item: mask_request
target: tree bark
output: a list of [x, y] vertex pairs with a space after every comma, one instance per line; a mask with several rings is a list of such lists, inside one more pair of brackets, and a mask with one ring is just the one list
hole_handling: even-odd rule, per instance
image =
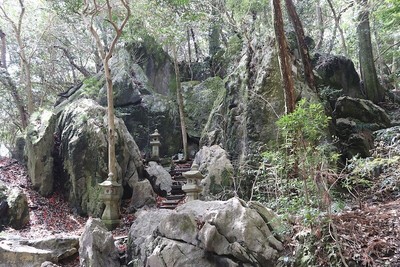
[[[114, 106], [113, 97], [113, 89], [112, 76], [109, 64], [109, 61], [113, 54], [115, 47], [130, 16], [131, 12], [130, 8], [126, 0], [120, 0], [127, 12], [126, 16], [120, 26], [117, 25], [113, 19], [112, 12], [112, 8], [109, 0], [106, 0], [107, 20], [112, 26], [115, 32], [115, 36], [107, 50], [98, 33], [93, 26], [93, 17], [90, 22], [89, 22], [85, 16], [87, 11], [92, 14], [98, 14], [95, 12], [89, 12], [89, 2], [85, 0], [85, 8], [83, 14], [83, 18], [87, 25], [95, 40], [97, 48], [103, 62], [104, 72], [106, 80], [107, 94], [108, 138], [108, 163], [109, 175], [108, 179], [112, 181], [117, 181], [116, 172], [115, 140]], [[97, 12], [99, 7], [98, 7], [95, 0], [94, 3], [94, 7]]]
[[274, 24], [275, 34], [278, 46], [279, 54], [279, 59], [282, 78], [284, 86], [286, 110], [286, 113], [290, 113], [294, 111], [295, 107], [295, 103], [294, 84], [291, 67], [291, 62], [288, 45], [285, 37], [283, 25], [282, 12], [280, 0], [273, 0], [274, 18]]
[[0, 10], [1, 10], [5, 18], [11, 25], [13, 29], [18, 45], [20, 51], [19, 55], [21, 60], [21, 77], [24, 77], [25, 88], [27, 97], [27, 107], [28, 115], [32, 114], [34, 110], [33, 98], [32, 87], [31, 75], [30, 60], [26, 55], [25, 50], [25, 46], [23, 43], [21, 35], [22, 27], [22, 22], [25, 12], [24, 0], [19, 0], [20, 8], [21, 6], [21, 11], [19, 15], [18, 24], [15, 23], [7, 14], [4, 9], [0, 5]]
[[5, 68], [1, 68], [0, 71], [0, 81], [10, 93], [17, 108], [20, 119], [20, 124], [22, 129], [26, 128], [28, 124], [28, 119], [26, 110], [22, 100], [17, 89], [17, 87], [15, 83], [10, 76], [8, 72]]
[[327, 0], [328, 4], [329, 5], [333, 15], [335, 23], [334, 33], [332, 37], [331, 43], [329, 49], [329, 53], [332, 51], [334, 43], [334, 39], [336, 38], [336, 30], [338, 30], [340, 35], [343, 52], [346, 57], [348, 57], [347, 47], [346, 44], [343, 30], [340, 26], [340, 24], [341, 14], [347, 10], [353, 4], [351, 4], [348, 6], [338, 14], [336, 12], [331, 1], [332, 0]]
[[360, 62], [361, 78], [363, 82], [364, 89], [367, 99], [368, 99], [375, 103], [378, 103], [384, 100], [384, 92], [378, 81], [377, 74], [374, 62], [373, 52], [371, 40], [371, 36], [369, 18], [369, 12], [367, 8], [368, 0], [358, 0], [361, 7], [358, 19], [359, 19], [359, 23], [357, 27], [357, 31], [359, 44], [359, 58]]
[[320, 0], [317, 1], [316, 10], [317, 22], [317, 26], [319, 30], [319, 36], [318, 41], [315, 48], [317, 50], [321, 49], [323, 43], [324, 37], [324, 29], [325, 27], [323, 18], [321, 5]]
[[92, 75], [87, 69], [82, 66], [77, 65], [75, 62], [73, 57], [68, 49], [64, 47], [60, 46], [55, 46], [53, 47], [58, 48], [62, 50], [64, 55], [68, 60], [71, 66], [78, 70], [86, 78], [91, 77]]
[[1, 47], [1, 56], [0, 67], [7, 68], [6, 55], [6, 34], [0, 29]]
[[172, 50], [173, 48], [174, 65], [176, 80], [176, 90], [178, 106], [180, 118], [181, 132], [182, 136], [183, 148], [183, 158], [185, 162], [189, 159], [188, 152], [188, 148], [187, 133], [185, 120], [184, 105], [182, 93], [181, 89], [180, 76], [177, 55], [176, 47], [174, 44]]
[[200, 50], [196, 41], [195, 34], [193, 28], [190, 28], [191, 34], [193, 41], [195, 49], [196, 58], [196, 62], [198, 62], [200, 59]]
[[303, 27], [292, 0], [285, 0], [287, 10], [292, 23], [295, 30], [299, 51], [301, 56], [304, 68], [304, 72], [306, 81], [309, 87], [315, 91], [316, 91], [315, 80], [312, 66], [307, 45], [305, 39]]

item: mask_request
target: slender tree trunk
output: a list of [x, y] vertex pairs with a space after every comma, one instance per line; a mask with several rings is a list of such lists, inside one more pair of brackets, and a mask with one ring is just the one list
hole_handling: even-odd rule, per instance
[[196, 59], [196, 61], [197, 63], [200, 59], [200, 51], [198, 45], [196, 41], [195, 34], [193, 28], [190, 28], [191, 34], [193, 41], [195, 49]]
[[74, 60], [74, 57], [73, 57], [68, 49], [64, 47], [60, 46], [55, 46], [53, 47], [58, 48], [62, 50], [64, 55], [68, 60], [68, 61], [72, 67], [76, 68], [79, 72], [83, 74], [85, 78], [91, 77], [92, 76], [90, 72], [85, 68], [82, 66], [77, 65]]
[[25, 51], [25, 46], [22, 41], [21, 33], [22, 29], [22, 23], [25, 12], [24, 0], [19, 0], [19, 4], [21, 9], [19, 16], [18, 23], [17, 25], [8, 15], [4, 9], [0, 4], [0, 9], [5, 19], [9, 22], [12, 27], [18, 44], [19, 50], [19, 54], [21, 61], [21, 77], [23, 77], [27, 98], [27, 107], [28, 115], [32, 114], [34, 109], [33, 100], [32, 87], [31, 74], [30, 63], [30, 59], [26, 56]]
[[[336, 38], [336, 30], [338, 30], [340, 35], [343, 52], [346, 57], [348, 57], [347, 47], [346, 44], [343, 30], [342, 29], [340, 26], [340, 20], [341, 14], [337, 15], [337, 14], [334, 8], [331, 0], [327, 0], [328, 4], [329, 5], [333, 15], [335, 23], [334, 34], [333, 33], [331, 44], [329, 49], [329, 53], [332, 51], [334, 43], [334, 39]], [[345, 10], [349, 7], [352, 5], [349, 5]]]
[[[127, 12], [120, 26], [117, 25], [112, 16], [112, 7], [109, 0], [106, 0], [107, 14], [107, 20], [113, 27], [115, 35], [109, 47], [104, 47], [108, 44], [103, 43], [97, 31], [93, 26], [93, 17], [90, 21], [86, 16], [89, 8], [89, 1], [85, 1], [85, 6], [82, 17], [95, 40], [99, 55], [101, 56], [103, 65], [106, 82], [107, 92], [108, 139], [108, 158], [109, 180], [113, 181], [117, 181], [116, 172], [115, 142], [115, 133], [114, 112], [113, 89], [112, 76], [109, 64], [109, 61], [113, 54], [117, 43], [128, 20], [131, 14], [131, 12], [127, 0], [120, 0], [121, 3], [125, 8]], [[94, 0], [95, 12], [88, 12], [91, 14], [97, 14], [99, 6], [97, 6]]]
[[185, 120], [184, 105], [183, 98], [181, 90], [180, 76], [177, 55], [176, 47], [177, 46], [173, 45], [174, 66], [175, 70], [176, 82], [176, 90], [178, 106], [180, 118], [181, 130], [183, 146], [183, 156], [185, 161], [189, 160], [188, 152], [188, 148], [187, 133]]
[[384, 93], [383, 89], [380, 85], [377, 76], [374, 60], [372, 48], [370, 27], [369, 18], [369, 13], [367, 8], [368, 0], [358, 0], [361, 6], [359, 18], [359, 23], [357, 27], [357, 31], [359, 44], [359, 55], [360, 63], [361, 77], [363, 82], [364, 88], [365, 93], [368, 99], [375, 103], [378, 103], [384, 100]]
[[273, 0], [274, 20], [274, 24], [275, 34], [278, 46], [279, 54], [279, 59], [281, 71], [282, 78], [284, 86], [286, 110], [286, 113], [290, 113], [294, 111], [295, 107], [295, 101], [294, 84], [291, 67], [291, 61], [289, 53], [288, 45], [285, 37], [283, 25], [282, 12], [280, 0]]
[[113, 89], [111, 71], [109, 67], [109, 59], [107, 56], [103, 61], [104, 70], [106, 81], [107, 93], [108, 125], [108, 160], [109, 158], [108, 166], [110, 174], [116, 175], [116, 167], [115, 144], [115, 131], [114, 112]]
[[188, 53], [188, 64], [190, 75], [191, 80], [193, 80], [193, 72], [191, 66], [192, 56], [191, 49], [191, 45], [190, 38], [191, 40], [190, 33], [190, 28], [188, 27], [186, 31], [187, 31], [187, 37]]
[[[398, 58], [394, 52], [392, 59], [391, 69], [391, 73], [394, 74], [397, 72], [398, 62]], [[400, 89], [399, 86], [399, 78], [395, 75], [393, 75], [393, 83], [396, 90]], [[395, 36], [394, 36], [393, 45], [394, 46], [398, 45], [400, 43], [398, 42], [399, 38]]]
[[315, 80], [313, 72], [313, 68], [311, 62], [307, 45], [305, 39], [303, 27], [292, 0], [285, 0], [288, 13], [294, 27], [299, 50], [302, 60], [304, 68], [304, 72], [306, 81], [309, 87], [315, 91], [316, 91]]
[[322, 46], [324, 38], [324, 31], [325, 27], [323, 18], [321, 5], [320, 0], [318, 0], [316, 6], [317, 26], [319, 30], [319, 36], [318, 41], [315, 48], [316, 50], [320, 50]]
[[26, 128], [28, 124], [28, 119], [26, 110], [21, 97], [20, 96], [15, 83], [10, 76], [8, 72], [5, 68], [1, 68], [0, 71], [0, 81], [10, 93], [17, 108], [20, 119], [20, 124], [22, 129]]
[[6, 36], [4, 32], [0, 29], [1, 47], [1, 56], [0, 67], [7, 68], [6, 55]]

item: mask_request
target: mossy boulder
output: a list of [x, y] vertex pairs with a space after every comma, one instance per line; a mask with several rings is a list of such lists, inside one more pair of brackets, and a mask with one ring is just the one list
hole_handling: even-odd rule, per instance
[[17, 187], [9, 188], [0, 180], [0, 231], [5, 227], [11, 227], [15, 229], [21, 229], [27, 225], [30, 219], [27, 198], [23, 191]]
[[[314, 57], [314, 68], [317, 74], [316, 79], [318, 86], [328, 88], [332, 92], [335, 90], [340, 90], [339, 96], [347, 96], [359, 98], [365, 98], [361, 88], [360, 79], [358, 74], [354, 67], [354, 63], [349, 59], [343, 56], [330, 55], [324, 54], [316, 54]], [[328, 94], [330, 92], [325, 92]]]
[[222, 79], [218, 77], [211, 77], [200, 83], [196, 82], [188, 82], [182, 83], [184, 101], [184, 105], [186, 116], [185, 120], [187, 128], [188, 135], [193, 138], [200, 139], [203, 130], [207, 122], [209, 114], [210, 114], [213, 107], [213, 103], [220, 93], [222, 91], [224, 91], [224, 83]]
[[27, 164], [29, 176], [31, 180], [33, 187], [43, 195], [46, 196], [53, 192], [53, 185], [54, 181], [53, 176], [53, 163], [54, 165], [53, 151], [55, 138], [54, 136], [56, 121], [56, 116], [51, 111], [43, 110], [43, 111], [35, 113], [31, 116], [30, 124], [27, 128], [26, 139], [26, 151], [28, 160]]
[[[100, 188], [98, 184], [105, 180], [108, 176], [107, 159], [108, 144], [107, 141], [107, 122], [106, 109], [102, 107], [92, 100], [86, 99], [81, 100], [72, 102], [62, 110], [57, 121], [57, 134], [60, 139], [60, 145], [59, 156], [63, 163], [63, 171], [61, 177], [57, 177], [68, 191], [69, 200], [80, 214], [89, 214], [95, 216], [100, 216], [104, 205], [100, 198]], [[116, 134], [116, 143], [117, 172], [116, 174], [117, 180], [125, 187], [133, 188], [138, 181], [139, 174], [142, 168], [140, 152], [137, 146], [122, 120], [117, 118], [115, 122]]]
[[249, 46], [239, 46], [240, 42], [234, 42], [234, 50], [241, 48], [240, 56], [233, 57], [229, 53], [230, 61], [228, 69], [229, 77], [224, 80], [224, 84], [214, 102], [213, 107], [200, 141], [200, 146], [210, 146], [218, 143], [227, 151], [231, 159], [237, 164], [243, 164], [264, 149], [269, 142], [275, 140], [277, 132], [275, 123], [279, 116], [284, 113], [284, 96], [277, 54], [274, 47], [274, 42], [272, 38], [262, 35], [254, 38]]
[[389, 127], [391, 124], [390, 118], [384, 110], [370, 101], [364, 99], [354, 98], [347, 96], [342, 96], [337, 99], [335, 109], [333, 113], [335, 120], [335, 129], [340, 141], [339, 145], [343, 157], [348, 159], [358, 155], [364, 158], [371, 156], [370, 151], [373, 147], [374, 143], [373, 131]]
[[218, 145], [214, 145], [210, 147], [203, 146], [196, 155], [196, 156], [193, 162], [199, 166], [199, 171], [204, 175], [204, 179], [201, 182], [203, 189], [202, 194], [205, 199], [212, 198], [221, 193], [225, 190], [230, 190], [233, 185], [233, 181], [234, 169], [232, 164], [228, 157], [227, 152]]

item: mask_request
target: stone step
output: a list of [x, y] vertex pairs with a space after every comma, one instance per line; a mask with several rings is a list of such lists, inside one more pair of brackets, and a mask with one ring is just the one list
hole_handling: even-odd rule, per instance
[[179, 194], [175, 195], [169, 195], [165, 198], [168, 200], [173, 200], [177, 199], [181, 200], [182, 199], [187, 195], [183, 194]]

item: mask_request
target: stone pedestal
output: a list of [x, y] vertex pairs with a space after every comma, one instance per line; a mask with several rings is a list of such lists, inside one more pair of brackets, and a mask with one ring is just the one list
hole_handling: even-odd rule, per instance
[[111, 179], [107, 179], [107, 180], [99, 184], [102, 188], [103, 191], [101, 197], [104, 202], [106, 206], [101, 218], [108, 230], [112, 230], [116, 228], [120, 224], [119, 213], [119, 193], [121, 185], [115, 181]]
[[200, 182], [203, 178], [202, 174], [198, 171], [198, 166], [197, 164], [193, 164], [190, 171], [186, 172], [182, 174], [187, 180], [187, 182], [182, 188], [182, 189], [187, 195], [187, 201], [190, 201], [195, 200], [199, 198], [199, 194], [202, 190], [202, 185], [201, 187]]

